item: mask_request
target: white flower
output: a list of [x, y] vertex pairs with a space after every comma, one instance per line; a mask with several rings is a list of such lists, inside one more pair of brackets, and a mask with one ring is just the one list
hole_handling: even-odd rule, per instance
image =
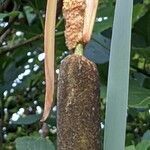
[[16, 32], [16, 36], [20, 36], [24, 34], [22, 33], [24, 32], [18, 31]]
[[18, 112], [16, 113], [19, 114], [21, 117], [23, 115], [25, 110], [23, 109], [25, 108], [20, 108]]
[[11, 118], [12, 121], [17, 121], [19, 119], [20, 115], [16, 113], [14, 113]]
[[10, 89], [10, 93], [14, 93], [14, 89], [12, 89], [14, 88]]
[[39, 134], [42, 134], [43, 132], [43, 130], [41, 128], [39, 131]]
[[104, 127], [104, 125], [101, 121], [101, 129], [105, 128]]
[[31, 56], [31, 52], [29, 52], [28, 51], [27, 56]]
[[3, 136], [5, 140], [7, 138], [7, 134], [5, 134]]
[[35, 63], [33, 70], [33, 71], [37, 71], [39, 68], [40, 67], [36, 64]]
[[31, 71], [32, 70], [29, 69], [25, 70], [26, 71], [22, 74], [25, 76], [29, 75]]
[[6, 131], [6, 127], [3, 127], [2, 130], [5, 131]]
[[37, 106], [37, 101], [36, 100], [33, 102], [35, 106], [36, 104]]
[[9, 111], [8, 110], [7, 108], [4, 108], [4, 112], [5, 114]]
[[45, 53], [42, 53], [38, 55], [38, 59], [39, 61], [43, 61], [45, 57]]
[[50, 130], [51, 133], [54, 134], [57, 132], [57, 129], [54, 125]]
[[54, 106], [52, 110], [54, 111], [52, 112], [56, 112], [57, 108], [57, 106]]
[[56, 69], [56, 74], [59, 74], [59, 69]]
[[8, 93], [7, 89], [3, 94], [5, 98], [6, 96], [7, 98]]
[[12, 87], [16, 87], [17, 85], [17, 83], [12, 83]]
[[31, 59], [28, 59], [28, 63], [32, 63], [34, 59], [33, 58], [29, 58]]
[[30, 67], [30, 65], [25, 65], [24, 67], [25, 69], [29, 69]]
[[36, 109], [36, 114], [41, 114], [42, 112], [42, 108], [39, 106], [37, 106]]

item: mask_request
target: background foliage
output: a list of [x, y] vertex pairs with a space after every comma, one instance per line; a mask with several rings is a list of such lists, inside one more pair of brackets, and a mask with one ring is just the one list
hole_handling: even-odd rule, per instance
[[[56, 109], [55, 104], [51, 115], [48, 119], [46, 124], [42, 125], [39, 122], [40, 117], [42, 112], [45, 88], [44, 74], [43, 69], [43, 61], [44, 57], [43, 50], [43, 34], [46, 0], [1, 0], [0, 3], [0, 143], [2, 149], [15, 149], [21, 150], [28, 144], [38, 146], [38, 149], [48, 149], [48, 146], [55, 150], [56, 142]], [[130, 75], [129, 100], [126, 136], [126, 150], [147, 150], [150, 146], [150, 0], [134, 0], [134, 9], [132, 25], [132, 35]], [[102, 132], [102, 144], [103, 142], [104, 114], [105, 106], [105, 101], [107, 82], [107, 77], [109, 58], [109, 54], [114, 13], [115, 4], [115, 0], [100, 0], [97, 16], [94, 28], [93, 36], [90, 42], [86, 47], [85, 54], [88, 58], [97, 63], [99, 69], [101, 82], [101, 102], [102, 120], [101, 124]], [[59, 0], [56, 29], [56, 76], [59, 72], [59, 65], [62, 59], [68, 54], [63, 33], [64, 29], [64, 22], [60, 7], [62, 1]], [[35, 146], [31, 149], [37, 149]], [[42, 138], [46, 136], [46, 140]]]

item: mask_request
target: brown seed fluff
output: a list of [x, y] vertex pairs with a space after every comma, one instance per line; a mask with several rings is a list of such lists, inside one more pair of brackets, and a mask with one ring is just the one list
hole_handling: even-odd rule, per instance
[[66, 44], [69, 50], [74, 49], [79, 42], [82, 42], [83, 33], [84, 17], [85, 10], [86, 6], [85, 0], [64, 0], [63, 5], [63, 15], [65, 19], [66, 23], [65, 28], [65, 32]]
[[63, 61], [60, 67], [60, 72], [58, 81], [57, 106], [57, 130], [58, 128], [57, 137], [57, 150], [100, 150], [100, 119], [99, 88], [99, 77], [96, 65], [83, 56], [73, 54], [73, 55], [66, 57]]

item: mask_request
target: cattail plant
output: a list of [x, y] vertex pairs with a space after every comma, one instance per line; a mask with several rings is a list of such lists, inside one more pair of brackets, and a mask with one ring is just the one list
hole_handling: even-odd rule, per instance
[[75, 54], [70, 55], [63, 60], [60, 66], [60, 72], [58, 81], [57, 104], [58, 108], [57, 117], [57, 126], [58, 130], [57, 137], [57, 149], [60, 150], [82, 150], [100, 150], [100, 121], [99, 88], [99, 77], [97, 68], [95, 64], [83, 56], [83, 48], [82, 44], [86, 44], [90, 39], [95, 18], [96, 11], [97, 7], [98, 1], [72, 0], [64, 0], [63, 10], [63, 14], [66, 22], [65, 28], [65, 32], [66, 44], [70, 50], [73, 49]]
[[[100, 93], [99, 76], [97, 68], [95, 64], [83, 56], [83, 48], [85, 44], [89, 42], [91, 36], [98, 4], [98, 0], [63, 0], [63, 15], [65, 19], [65, 32], [66, 44], [69, 50], [75, 51], [74, 53], [65, 58], [62, 62], [60, 66], [60, 72], [58, 81], [57, 102], [57, 127], [58, 131], [57, 136], [57, 149], [60, 150], [100, 150], [100, 116], [99, 93]], [[50, 4], [54, 12], [53, 15], [56, 15], [56, 2], [52, 1], [48, 1], [46, 20], [45, 31], [45, 49], [46, 57], [45, 61], [46, 83], [46, 88], [45, 107], [43, 116], [42, 121], [46, 120], [50, 110], [52, 102], [52, 97], [54, 88], [53, 84], [54, 78], [53, 70], [54, 64], [54, 34], [50, 36], [50, 31], [53, 30], [54, 31], [54, 23], [53, 19], [52, 14], [49, 13], [50, 9], [49, 8]]]

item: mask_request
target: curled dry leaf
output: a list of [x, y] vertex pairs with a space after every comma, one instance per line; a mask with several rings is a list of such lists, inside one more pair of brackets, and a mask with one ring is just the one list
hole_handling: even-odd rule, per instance
[[84, 20], [83, 35], [83, 41], [84, 43], [88, 43], [91, 37], [94, 24], [96, 15], [96, 13], [98, 5], [98, 0], [86, 0], [86, 6]]
[[46, 85], [46, 89], [45, 100], [43, 116], [41, 120], [41, 121], [45, 121], [47, 118], [49, 114], [51, 107], [53, 99], [54, 89], [54, 52], [55, 34], [55, 29], [56, 13], [57, 1], [55, 0], [48, 0], [47, 5], [46, 12], [45, 29], [44, 43], [45, 55], [45, 71]]

